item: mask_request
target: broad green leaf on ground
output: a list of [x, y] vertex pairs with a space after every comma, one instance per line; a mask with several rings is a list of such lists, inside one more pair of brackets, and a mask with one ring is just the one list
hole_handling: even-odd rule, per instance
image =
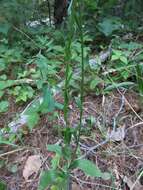
[[82, 159], [74, 161], [73, 166], [76, 168], [77, 167], [81, 169], [85, 174], [93, 177], [102, 177], [102, 173], [100, 169], [92, 162], [88, 160], [84, 159]]
[[143, 45], [132, 41], [128, 43], [122, 42], [119, 47], [121, 48], [130, 50], [141, 49]]
[[120, 60], [127, 65], [128, 63], [127, 57], [123, 56], [122, 57], [121, 55]]
[[45, 87], [43, 91], [43, 101], [40, 107], [40, 112], [43, 113], [53, 112], [55, 107], [55, 102], [50, 89], [46, 87]]
[[76, 167], [80, 169], [87, 175], [94, 177], [100, 177], [104, 179], [105, 180], [109, 180], [111, 178], [111, 174], [110, 174], [106, 172], [101, 172], [101, 171], [94, 163], [89, 160], [85, 159], [79, 159], [81, 160], [77, 160], [73, 162], [73, 167], [76, 168]]
[[0, 112], [4, 112], [8, 111], [9, 103], [8, 101], [1, 101], [0, 104]]
[[32, 130], [34, 126], [38, 123], [39, 119], [39, 114], [36, 112], [30, 112], [32, 113], [28, 114], [28, 120], [27, 124], [28, 122], [28, 127]]
[[105, 18], [102, 22], [98, 24], [98, 28], [100, 31], [101, 32], [106, 36], [110, 36], [113, 32], [121, 28], [121, 23], [117, 20], [113, 18]]
[[39, 185], [38, 190], [46, 190], [49, 186], [50, 185], [55, 182], [58, 176], [57, 172], [54, 170], [50, 170], [42, 172], [40, 179], [40, 181]]
[[93, 79], [90, 84], [90, 88], [91, 90], [95, 89], [95, 88], [98, 84], [102, 82], [102, 79], [101, 79], [97, 77], [98, 78]]
[[0, 76], [0, 80], [6, 80], [7, 79], [7, 75], [5, 74], [1, 75]]
[[8, 80], [6, 81], [0, 81], [0, 90], [2, 90], [9, 87], [13, 86], [15, 83], [16, 82], [12, 80]]
[[42, 102], [42, 98], [40, 97], [38, 98], [33, 101], [32, 102], [30, 106], [26, 109], [24, 113], [25, 115], [29, 115], [34, 112], [39, 112], [41, 103]]
[[10, 28], [10, 25], [9, 24], [1, 23], [0, 26], [0, 33], [5, 34], [3, 35], [7, 35]]
[[46, 57], [40, 53], [37, 55], [37, 58], [35, 62], [39, 68], [41, 72], [43, 79], [46, 80], [48, 71], [48, 61]]

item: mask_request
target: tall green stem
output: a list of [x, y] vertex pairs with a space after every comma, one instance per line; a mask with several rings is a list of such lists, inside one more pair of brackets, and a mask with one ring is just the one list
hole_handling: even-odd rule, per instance
[[69, 97], [69, 76], [70, 64], [71, 48], [71, 34], [68, 39], [68, 42], [66, 43], [65, 52], [65, 63], [66, 65], [65, 78], [64, 94], [64, 120], [67, 128], [68, 126], [68, 113]]
[[79, 35], [81, 46], [81, 74], [80, 91], [80, 118], [79, 125], [77, 131], [76, 142], [76, 146], [73, 156], [73, 160], [75, 159], [80, 139], [81, 132], [82, 126], [83, 111], [83, 107], [84, 93], [84, 66], [85, 68], [84, 59], [84, 42], [83, 25], [82, 14], [81, 5], [82, 4], [78, 3], [78, 8], [79, 14], [75, 13], [75, 22], [76, 22], [79, 33]]

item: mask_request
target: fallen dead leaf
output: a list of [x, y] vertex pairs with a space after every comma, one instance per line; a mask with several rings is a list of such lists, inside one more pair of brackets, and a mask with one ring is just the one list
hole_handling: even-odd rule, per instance
[[112, 130], [112, 131], [107, 133], [107, 137], [109, 140], [114, 142], [115, 141], [122, 141], [125, 137], [125, 126], [123, 126], [116, 129], [117, 130]]
[[31, 175], [38, 172], [40, 168], [42, 163], [39, 155], [32, 155], [34, 156], [29, 156], [25, 164], [23, 172], [23, 176], [26, 181], [28, 180]]

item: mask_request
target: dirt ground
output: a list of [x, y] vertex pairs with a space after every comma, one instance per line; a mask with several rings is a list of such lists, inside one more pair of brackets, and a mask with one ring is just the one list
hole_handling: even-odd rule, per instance
[[[136, 92], [130, 91], [122, 91], [117, 91], [104, 96], [86, 96], [84, 100], [84, 106], [83, 127], [80, 142], [80, 148], [84, 156], [91, 160], [103, 171], [107, 171], [112, 173], [114, 177], [113, 180], [105, 180], [93, 178], [85, 175], [79, 170], [77, 169], [72, 172], [72, 178], [73, 182], [72, 189], [75, 190], [81, 189], [102, 190], [112, 189], [125, 190], [143, 190], [143, 176], [138, 177], [143, 169], [143, 101]], [[60, 138], [56, 129], [55, 125], [63, 126], [63, 113], [59, 111], [57, 119], [49, 121], [51, 117], [48, 115], [42, 116], [38, 125], [30, 133], [27, 129], [23, 129], [23, 136], [17, 139], [17, 143], [19, 146], [15, 148], [9, 145], [4, 145], [0, 147], [0, 179], [7, 183], [8, 190], [37, 190], [40, 173], [43, 170], [50, 168], [51, 153], [47, 151], [46, 145], [56, 143], [60, 140]], [[33, 155], [39, 155], [42, 162], [42, 164], [39, 171], [30, 176], [26, 182], [23, 176], [23, 171], [27, 158]], [[12, 120], [14, 117], [22, 108], [16, 107], [12, 98], [9, 112], [0, 117], [0, 126], [1, 128]], [[69, 115], [70, 127], [76, 127], [79, 120], [79, 111], [75, 104], [72, 101], [69, 107], [70, 111]], [[106, 142], [106, 140], [109, 134], [113, 134], [112, 138]], [[59, 101], [63, 101], [62, 100], [59, 96]], [[113, 133], [114, 129], [117, 133]], [[92, 148], [92, 151], [88, 151]]]

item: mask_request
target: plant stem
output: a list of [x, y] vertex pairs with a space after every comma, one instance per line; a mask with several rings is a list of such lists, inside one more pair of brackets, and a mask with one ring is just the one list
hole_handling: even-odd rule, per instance
[[81, 76], [80, 91], [80, 119], [78, 128], [77, 132], [76, 141], [76, 145], [73, 155], [73, 159], [71, 160], [74, 160], [76, 156], [76, 154], [78, 147], [80, 139], [82, 124], [83, 111], [83, 107], [84, 91], [84, 66], [85, 68], [84, 61], [84, 41], [83, 28], [82, 13], [81, 7], [79, 3], [78, 5], [79, 15], [76, 15], [76, 19], [75, 19], [79, 32], [80, 37], [81, 49]]
[[64, 94], [64, 119], [66, 127], [68, 126], [68, 112], [69, 96], [69, 80], [68, 80], [70, 65], [69, 66], [70, 58], [71, 50], [70, 52], [71, 44], [71, 39], [68, 39], [68, 43], [66, 44], [65, 51], [65, 63], [66, 65], [65, 78]]

